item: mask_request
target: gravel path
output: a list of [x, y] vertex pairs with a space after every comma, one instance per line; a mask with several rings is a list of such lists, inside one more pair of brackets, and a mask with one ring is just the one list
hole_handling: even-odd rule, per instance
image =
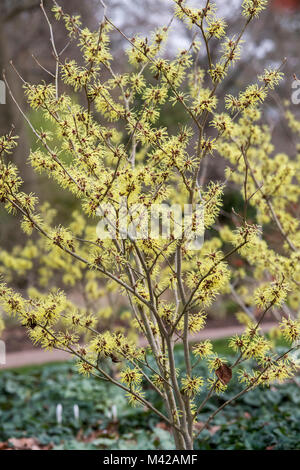
[[[35, 349], [18, 352], [13, 352], [6, 355], [6, 365], [0, 365], [0, 369], [16, 368], [29, 365], [44, 364], [46, 363], [63, 361], [67, 360], [70, 356], [69, 354], [62, 351], [43, 351], [45, 350]], [[206, 328], [197, 334], [190, 337], [190, 341], [193, 342], [201, 341], [207, 339], [218, 339], [228, 337], [237, 334], [241, 334], [244, 330], [244, 326], [227, 326], [229, 327], [215, 328]], [[261, 326], [262, 331], [265, 332], [269, 331], [272, 327], [276, 326], [276, 323], [269, 323], [269, 322]], [[141, 341], [141, 346], [145, 346], [146, 344], [143, 337]]]

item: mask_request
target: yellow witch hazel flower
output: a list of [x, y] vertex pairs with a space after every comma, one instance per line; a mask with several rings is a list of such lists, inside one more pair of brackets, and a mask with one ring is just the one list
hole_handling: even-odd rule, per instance
[[244, 341], [245, 345], [240, 347], [243, 354], [244, 357], [253, 358], [257, 358], [257, 359], [265, 357], [272, 347], [272, 343], [265, 338], [265, 337], [258, 335], [254, 335], [249, 338], [248, 345], [247, 342], [247, 336], [246, 339], [242, 336], [242, 341]]
[[126, 395], [128, 399], [129, 404], [133, 406], [134, 407], [144, 405], [143, 400], [145, 397], [145, 391], [144, 393], [141, 387], [132, 387], [130, 392], [127, 392]]
[[217, 105], [217, 99], [215, 96], [211, 96], [210, 90], [208, 89], [204, 89], [204, 88], [199, 91], [199, 94], [196, 100], [194, 101], [193, 106], [194, 111], [196, 115], [200, 114], [204, 111], [212, 112], [216, 107]]
[[241, 337], [237, 335], [235, 335], [229, 340], [228, 344], [231, 349], [236, 352], [242, 351], [245, 349], [249, 342], [249, 339], [244, 337]]
[[92, 339], [89, 345], [89, 347], [90, 351], [94, 352], [103, 356], [108, 356], [114, 351], [115, 341], [110, 332], [105, 332], [105, 333], [97, 335], [96, 337]]
[[227, 359], [220, 357], [215, 354], [211, 357], [208, 357], [207, 361], [208, 363], [208, 368], [210, 372], [214, 371], [220, 368], [222, 365], [227, 363], [228, 362]]
[[209, 389], [212, 388], [213, 388], [216, 394], [219, 395], [225, 392], [227, 388], [227, 385], [223, 384], [220, 380], [217, 380], [213, 378], [209, 378], [208, 377], [207, 382]]
[[265, 9], [267, 5], [267, 0], [244, 0], [242, 6], [243, 11], [243, 15], [249, 18], [259, 16], [259, 13]]
[[275, 69], [266, 69], [263, 74], [258, 77], [260, 81], [265, 83], [270, 89], [274, 89], [280, 82], [283, 79], [284, 75], [283, 73]]
[[154, 374], [151, 378], [153, 383], [158, 389], [163, 390], [164, 386], [164, 380], [160, 375], [156, 374]]
[[263, 287], [258, 288], [255, 293], [255, 301], [258, 306], [262, 307], [266, 307], [270, 305], [281, 305], [285, 301], [287, 294], [290, 289], [290, 287], [288, 283], [281, 281], [275, 281]]
[[121, 381], [130, 387], [135, 386], [140, 384], [142, 380], [142, 375], [138, 370], [133, 368], [128, 367], [120, 373]]
[[190, 397], [192, 397], [196, 395], [200, 388], [204, 385], [204, 381], [202, 377], [190, 377], [186, 377], [181, 379], [182, 387], [183, 392]]
[[279, 326], [285, 339], [290, 342], [293, 342], [299, 339], [300, 333], [300, 322], [298, 319], [294, 320], [290, 318], [283, 318]]
[[206, 321], [206, 315], [203, 314], [203, 312], [200, 312], [190, 315], [188, 324], [188, 328], [190, 332], [195, 334], [196, 333], [200, 331], [200, 330], [204, 328]]
[[210, 37], [215, 37], [219, 39], [223, 37], [226, 33], [225, 28], [226, 30], [226, 22], [222, 19], [215, 16], [211, 16], [208, 20], [208, 25], [207, 32], [209, 33]]
[[77, 364], [77, 368], [79, 373], [88, 377], [89, 377], [91, 373], [92, 373], [94, 369], [93, 365], [86, 362], [80, 361], [78, 361]]
[[195, 356], [199, 356], [199, 358], [203, 358], [211, 355], [213, 351], [213, 346], [211, 342], [212, 341], [206, 340], [203, 342], [199, 343], [194, 346], [193, 347], [193, 352]]

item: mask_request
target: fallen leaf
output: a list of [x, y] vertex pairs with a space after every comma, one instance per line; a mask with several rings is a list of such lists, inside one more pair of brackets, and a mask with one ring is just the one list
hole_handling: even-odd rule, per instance
[[203, 427], [205, 423], [201, 421], [199, 421], [195, 423], [194, 426], [196, 430], [202, 430]]
[[8, 445], [7, 442], [0, 442], [0, 450], [4, 450], [7, 449]]
[[8, 446], [13, 446], [13, 449], [20, 450], [49, 450], [53, 447], [51, 444], [47, 445], [41, 445], [36, 438], [10, 438], [7, 443]]
[[216, 374], [219, 379], [222, 383], [223, 385], [227, 385], [231, 379], [232, 377], [232, 372], [231, 368], [226, 365], [227, 364], [223, 364], [216, 370]]
[[169, 430], [169, 428], [165, 422], [160, 422], [156, 424], [156, 427], [167, 431]]
[[212, 437], [217, 431], [219, 431], [221, 428], [221, 426], [217, 425], [213, 426], [212, 425], [209, 429], [209, 431]]
[[22, 450], [30, 449], [38, 442], [33, 438], [10, 438], [8, 442], [13, 445], [14, 448]]

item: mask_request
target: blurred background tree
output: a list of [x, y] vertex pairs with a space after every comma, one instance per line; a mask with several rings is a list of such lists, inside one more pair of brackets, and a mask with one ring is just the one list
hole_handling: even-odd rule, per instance
[[[264, 119], [273, 131], [273, 140], [277, 152], [284, 151], [292, 155], [295, 150], [294, 140], [284, 118], [284, 100], [291, 101], [292, 85], [294, 74], [299, 74], [299, 63], [298, 40], [300, 32], [300, 0], [270, 0], [268, 9], [261, 15], [260, 21], [254, 23], [245, 36], [244, 52], [237, 68], [233, 68], [222, 86], [221, 94], [230, 93], [235, 95], [237, 90], [256, 78], [267, 66], [278, 67], [285, 56], [287, 60], [284, 67], [285, 79], [277, 89], [271, 93], [264, 107]], [[35, 83], [52, 79], [46, 71], [53, 72], [55, 62], [52, 55], [48, 28], [39, 5], [41, 0], [2, 0], [0, 6], [0, 67], [5, 69], [13, 90], [21, 106], [26, 110], [21, 81], [10, 65], [10, 60], [24, 80]], [[36, 146], [35, 137], [30, 134], [13, 102], [7, 96], [7, 104], [0, 107], [0, 135], [8, 132], [12, 123], [16, 128], [16, 133], [21, 136], [18, 149], [13, 156], [25, 178], [26, 184], [33, 191], [42, 185], [45, 198], [55, 207], [58, 201], [62, 210], [60, 214], [61, 219], [66, 219], [74, 206], [70, 207], [71, 200], [68, 194], [48, 181], [46, 186], [44, 176], [38, 176], [32, 172], [26, 161], [30, 148]], [[107, 0], [108, 14], [129, 38], [141, 31], [146, 37], [156, 27], [167, 24], [173, 17], [172, 3], [164, 0]], [[69, 13], [81, 16], [84, 24], [92, 29], [96, 29], [102, 16], [102, 7], [99, 0], [60, 0], [61, 5]], [[194, 29], [186, 30], [178, 20], [173, 19], [172, 29], [165, 54], [172, 56], [175, 50], [189, 47], [195, 35]], [[242, 0], [216, 0], [220, 15], [225, 17], [229, 28], [234, 35], [241, 29], [241, 18], [239, 12]], [[20, 241], [21, 233], [13, 230], [13, 219], [0, 210], [0, 257], [2, 245], [6, 249]], [[117, 72], [122, 72], [126, 63], [125, 49], [128, 45], [117, 32], [112, 32], [112, 44]], [[164, 122], [158, 122], [158, 126], [165, 125], [171, 131], [179, 122], [184, 123], [185, 117], [180, 107], [170, 105], [170, 112], [164, 115]], [[225, 162], [217, 155], [208, 162], [206, 179], [222, 179]], [[60, 52], [67, 44], [64, 27], [53, 19], [56, 45]], [[223, 211], [226, 217], [232, 206], [238, 204], [239, 193], [233, 188], [225, 195]], [[206, 67], [205, 47], [202, 43], [198, 55], [199, 67]], [[72, 42], [67, 47], [67, 55], [78, 60], [78, 50]], [[52, 0], [45, 0], [45, 7], [51, 19], [51, 11]], [[212, 51], [213, 59], [219, 54], [216, 46]], [[190, 0], [189, 3], [199, 5], [199, 0]], [[297, 115], [297, 105], [293, 110]]]
[[[46, 69], [51, 71], [54, 65], [54, 61], [51, 50], [49, 30], [40, 8], [40, 0], [2, 0], [0, 6], [0, 70], [5, 69], [9, 81], [21, 107], [25, 108], [25, 103], [21, 80], [17, 76], [10, 63], [11, 62], [24, 80], [35, 83], [41, 80], [49, 81], [49, 74], [38, 65], [37, 61]], [[8, 95], [6, 105], [1, 105], [0, 112], [0, 135], [7, 133], [13, 124], [19, 137], [19, 146], [14, 153], [13, 158], [26, 177], [25, 190], [29, 188], [32, 192], [38, 185], [43, 184], [43, 179], [34, 174], [26, 162], [30, 147], [34, 145], [35, 139], [30, 133], [19, 112]], [[99, 9], [99, 3], [95, 0], [90, 0], [83, 5], [81, 0], [64, 1], [68, 10], [72, 14], [80, 14], [87, 27], [97, 28], [97, 13]], [[19, 240], [20, 234], [12, 230], [13, 219], [0, 209], [0, 245], [11, 246]], [[55, 24], [55, 34], [58, 51], [63, 49], [67, 43], [64, 29], [61, 24]], [[44, 0], [45, 8], [51, 17], [52, 0]], [[70, 44], [73, 54], [78, 54], [77, 49]]]

